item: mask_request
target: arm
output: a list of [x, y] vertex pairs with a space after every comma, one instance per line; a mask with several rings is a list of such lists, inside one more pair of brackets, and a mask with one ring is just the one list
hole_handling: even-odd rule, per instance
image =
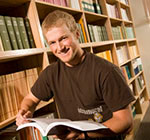
[[93, 132], [89, 132], [88, 135], [90, 137], [105, 137], [109, 135], [110, 136], [112, 136], [116, 134], [128, 133], [132, 130], [133, 124], [133, 120], [131, 112], [130, 105], [129, 105], [124, 108], [115, 112], [113, 112], [113, 117], [105, 122], [103, 124], [108, 127], [111, 131], [105, 132], [104, 130], [102, 133], [101, 129], [98, 133], [98, 131]]
[[34, 116], [33, 115], [34, 111], [36, 107], [40, 101], [39, 99], [35, 97], [31, 92], [29, 95], [28, 93], [27, 97], [26, 95], [21, 104], [21, 105], [20, 109], [16, 117], [16, 125], [21, 125], [19, 124], [25, 123], [27, 122], [26, 118]]
[[[105, 137], [109, 137], [117, 135], [117, 134], [128, 133], [131, 131], [133, 124], [133, 120], [130, 108], [130, 106], [129, 105], [124, 108], [115, 112], [113, 112], [113, 117], [105, 122], [103, 124], [109, 128], [110, 129], [103, 130], [99, 130], [95, 131], [87, 132], [88, 137], [92, 138]], [[85, 139], [85, 136], [83, 132], [77, 130], [71, 129], [69, 129], [70, 132], [66, 134], [58, 136], [59, 135], [55, 136], [53, 136], [54, 138], [69, 139], [67, 140], [74, 138], [81, 139]]]

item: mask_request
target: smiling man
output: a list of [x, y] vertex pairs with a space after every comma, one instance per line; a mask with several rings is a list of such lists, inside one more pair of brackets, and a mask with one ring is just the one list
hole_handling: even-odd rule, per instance
[[26, 119], [28, 117], [32, 117], [34, 110], [38, 103], [42, 100], [47, 101], [54, 97], [60, 114], [60, 118], [65, 118], [73, 120], [91, 120], [96, 121], [103, 124], [109, 128], [106, 132], [99, 130], [85, 133], [71, 129], [66, 133], [59, 135], [53, 137], [66, 140], [79, 139], [122, 140], [124, 135], [129, 132], [132, 128], [133, 122], [132, 115], [129, 104], [134, 100], [132, 93], [118, 67], [111, 63], [91, 53], [84, 51], [80, 47], [78, 40], [80, 36], [80, 32], [77, 28], [76, 23], [74, 19], [71, 15], [67, 13], [62, 11], [56, 10], [48, 15], [43, 22], [42, 27], [44, 35], [49, 45], [52, 52], [58, 58], [58, 61], [50, 65], [44, 70], [41, 73], [39, 77], [31, 89], [31, 93], [25, 97], [22, 102], [21, 107], [17, 115], [16, 122], [17, 125], [27, 122]]

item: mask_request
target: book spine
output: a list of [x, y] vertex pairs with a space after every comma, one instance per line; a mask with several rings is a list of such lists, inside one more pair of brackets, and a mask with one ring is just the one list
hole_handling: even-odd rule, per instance
[[10, 41], [6, 26], [4, 19], [4, 17], [2, 16], [0, 16], [0, 33], [3, 45], [5, 51], [10, 50], [12, 50]]
[[15, 35], [13, 26], [11, 21], [11, 17], [7, 16], [4, 16], [5, 21], [7, 29], [8, 29], [8, 31], [10, 39], [13, 49], [13, 50], [17, 50], [18, 48], [16, 37]]
[[4, 48], [2, 42], [1, 35], [0, 37], [0, 51], [4, 51]]
[[17, 18], [17, 22], [19, 29], [19, 33], [20, 31], [21, 38], [23, 45], [24, 49], [26, 49], [30, 48], [30, 47], [27, 35], [25, 27], [24, 20], [22, 17], [17, 17], [16, 20]]
[[15, 33], [18, 45], [19, 50], [20, 49], [23, 49], [23, 45], [21, 40], [21, 36], [19, 30], [17, 22], [16, 17], [11, 17], [12, 22]]
[[28, 37], [31, 48], [36, 48], [34, 41], [34, 40], [31, 28], [30, 23], [28, 18], [25, 18], [24, 21], [25, 21], [25, 25]]

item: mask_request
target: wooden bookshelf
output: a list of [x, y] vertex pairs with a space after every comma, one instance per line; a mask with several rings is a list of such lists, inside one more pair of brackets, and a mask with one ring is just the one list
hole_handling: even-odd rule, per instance
[[[138, 58], [140, 58], [140, 54], [138, 49], [138, 45], [134, 29], [134, 24], [132, 20], [132, 16], [130, 8], [130, 0], [98, 0], [98, 3], [101, 7], [101, 14], [89, 11], [84, 9], [82, 4], [82, 0], [77, 0], [80, 7], [80, 10], [70, 6], [68, 7], [45, 2], [41, 0], [1, 0], [0, 5], [0, 15], [7, 16], [28, 18], [30, 22], [31, 29], [36, 47], [37, 48], [24, 49], [18, 50], [0, 51], [0, 76], [11, 74], [30, 69], [37, 68], [38, 74], [47, 66], [56, 60], [56, 59], [52, 54], [50, 49], [45, 46], [41, 28], [41, 23], [48, 13], [54, 10], [59, 9], [67, 12], [73, 15], [77, 23], [83, 23], [84, 31], [84, 38], [86, 38], [86, 42], [79, 45], [84, 49], [95, 54], [109, 50], [114, 64], [115, 64], [121, 68], [126, 65], [128, 65], [131, 76], [131, 79], [127, 80], [128, 84], [133, 84], [133, 90], [136, 100], [132, 104], [135, 108], [135, 114], [134, 119], [135, 125], [133, 130], [127, 139], [133, 138], [144, 115], [147, 109], [149, 100], [148, 93], [144, 77], [143, 69], [138, 71], [135, 75], [133, 64], [133, 61]], [[100, 36], [102, 40], [98, 42], [96, 41], [91, 41], [91, 37], [88, 28], [89, 23], [91, 26], [105, 27], [105, 32], [102, 27], [100, 31], [104, 36]], [[126, 47], [129, 56], [126, 60], [119, 64], [119, 58], [117, 52], [117, 48], [121, 46]], [[15, 121], [15, 114], [8, 117], [10, 118], [5, 119], [5, 114], [3, 119], [0, 122], [0, 128], [4, 127]], [[117, 17], [107, 16], [115, 13], [109, 13], [107, 6], [105, 6], [108, 4], [117, 8]], [[142, 74], [144, 82], [143, 86], [139, 92], [137, 86], [136, 79]], [[52, 100], [47, 103], [43, 103], [39, 105], [38, 109], [39, 109], [54, 101]], [[123, 14], [121, 9], [124, 9]], [[143, 100], [141, 104], [141, 99]], [[136, 52], [132, 51], [136, 50]], [[1, 96], [0, 100], [2, 100]]]

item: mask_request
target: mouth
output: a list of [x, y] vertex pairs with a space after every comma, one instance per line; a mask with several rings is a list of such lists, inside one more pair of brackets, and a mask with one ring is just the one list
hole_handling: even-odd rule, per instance
[[70, 48], [65, 48], [61, 50], [58, 54], [60, 54], [65, 55], [69, 52]]

